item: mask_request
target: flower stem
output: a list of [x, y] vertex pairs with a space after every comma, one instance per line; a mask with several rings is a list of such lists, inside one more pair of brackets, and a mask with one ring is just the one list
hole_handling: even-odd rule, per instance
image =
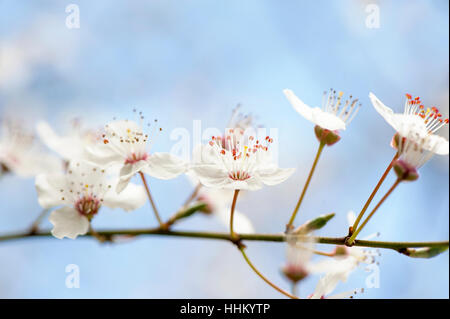
[[393, 166], [395, 161], [399, 158], [399, 153], [397, 152], [388, 166], [380, 179], [369, 197], [364, 206], [357, 217], [352, 227], [352, 232], [356, 231], [357, 228], [361, 219], [366, 211], [371, 202], [381, 186]]
[[161, 228], [165, 230], [166, 226], [163, 222], [159, 214], [155, 204], [151, 195], [150, 190], [146, 181], [144, 174], [141, 172], [139, 172], [140, 175], [143, 182], [144, 186], [146, 190], [147, 195], [150, 202], [156, 218]]
[[294, 221], [302, 202], [305, 195], [314, 172], [320, 156], [324, 147], [326, 144], [322, 142], [320, 142], [318, 150], [314, 161], [308, 177], [304, 186], [301, 194], [296, 206], [290, 219], [286, 227], [287, 230], [289, 230], [293, 224]]
[[268, 284], [276, 290], [283, 294], [284, 295], [292, 299], [299, 299], [299, 298], [285, 291], [277, 286], [265, 277], [262, 273], [258, 271], [249, 259], [245, 251], [244, 247], [239, 247], [240, 250], [244, 258], [247, 263], [256, 274]]
[[353, 233], [348, 241], [348, 244], [352, 244], [356, 237], [368, 222], [374, 214], [382, 204], [393, 191], [400, 183], [403, 180], [399, 178], [396, 181], [382, 198], [371, 212], [364, 221], [358, 229]]
[[185, 207], [191, 203], [197, 196], [202, 186], [203, 185], [199, 183], [195, 188], [191, 194], [186, 200], [183, 204], [183, 207]]
[[[149, 229], [125, 229], [103, 230], [96, 232], [105, 237], [122, 236], [134, 237], [139, 236], [167, 236], [172, 237], [195, 238], [199, 239], [232, 241], [229, 233], [190, 231], [174, 231], [162, 229], [158, 227]], [[382, 241], [360, 240], [354, 240], [354, 246], [376, 248], [391, 249], [400, 252], [407, 248], [421, 248], [426, 247], [441, 248], [449, 246], [449, 241], [421, 242], [400, 242]], [[286, 242], [286, 235], [282, 234], [266, 234], [256, 233], [254, 234], [241, 234], [239, 239], [247, 241], [276, 242]], [[45, 238], [53, 238], [51, 232], [48, 231], [44, 232], [38, 232], [34, 234], [27, 232], [22, 232], [0, 235], [0, 243], [3, 242], [22, 239]], [[346, 237], [312, 237], [313, 241], [319, 244], [345, 245]], [[89, 238], [92, 234], [88, 233], [84, 236], [77, 237], [80, 239]]]
[[33, 223], [30, 228], [30, 234], [34, 234], [35, 233], [39, 230], [39, 226], [43, 219], [49, 211], [51, 209], [45, 209], [41, 211], [41, 212]]
[[298, 296], [298, 282], [292, 282], [291, 292], [293, 296]]
[[230, 234], [231, 238], [235, 238], [236, 239], [238, 237], [234, 231], [234, 213], [238, 195], [239, 194], [239, 190], [237, 188], [234, 192], [232, 204], [230, 214]]

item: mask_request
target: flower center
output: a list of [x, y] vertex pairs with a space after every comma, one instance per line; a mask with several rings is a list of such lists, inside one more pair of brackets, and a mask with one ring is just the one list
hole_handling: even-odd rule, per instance
[[350, 97], [344, 101], [343, 97], [344, 93], [341, 91], [337, 92], [331, 88], [330, 91], [325, 91], [323, 95], [322, 107], [323, 111], [330, 113], [340, 118], [347, 126], [351, 122], [358, 112], [360, 107], [361, 107], [361, 103], [358, 103], [358, 99], [354, 99], [352, 95], [348, 96]]
[[244, 137], [240, 129], [236, 133], [234, 129], [229, 129], [225, 137], [213, 136], [209, 144], [213, 149], [221, 160], [225, 168], [228, 172], [228, 177], [235, 181], [244, 181], [252, 177], [254, 168], [265, 158], [269, 146], [274, 140], [268, 136], [265, 139], [263, 143], [262, 143], [253, 136], [249, 136], [245, 142]]
[[125, 164], [134, 164], [138, 162], [143, 160], [147, 160], [148, 156], [148, 154], [147, 153], [135, 154], [137, 153], [132, 153], [130, 157], [129, 157], [125, 160]]
[[420, 97], [413, 98], [411, 94], [406, 94], [406, 98], [404, 114], [407, 115], [416, 115], [423, 119], [425, 125], [428, 132], [432, 134], [438, 130], [443, 126], [449, 123], [449, 118], [443, 120], [442, 115], [438, 109], [434, 106], [430, 108], [424, 106], [420, 100]]
[[91, 217], [97, 213], [101, 206], [101, 201], [94, 197], [89, 195], [81, 198], [76, 201], [74, 206], [77, 211], [81, 214], [88, 217]]

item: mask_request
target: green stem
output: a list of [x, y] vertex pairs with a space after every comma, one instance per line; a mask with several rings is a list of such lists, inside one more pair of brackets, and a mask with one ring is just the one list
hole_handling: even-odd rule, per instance
[[[233, 242], [229, 233], [204, 232], [192, 231], [171, 231], [158, 228], [148, 229], [121, 229], [97, 231], [97, 234], [108, 237], [119, 236], [125, 236], [132, 237], [149, 235], [152, 236], [163, 236], [180, 237], [222, 240]], [[449, 241], [427, 242], [396, 242], [380, 241], [354, 240], [354, 246], [391, 249], [398, 251], [407, 248], [438, 247], [449, 247]], [[240, 239], [250, 241], [275, 242], [285, 242], [287, 237], [283, 234], [240, 234]], [[0, 242], [11, 241], [21, 239], [26, 239], [46, 237], [53, 238], [51, 232], [40, 232], [33, 234], [26, 232], [21, 232], [0, 236]], [[346, 237], [312, 237], [313, 242], [320, 244], [345, 245]], [[89, 238], [93, 234], [87, 233], [86, 235], [78, 237], [78, 239], [85, 238]]]
[[352, 229], [352, 233], [356, 230], [358, 226], [360, 221], [367, 209], [376, 194], [383, 183], [388, 174], [392, 168], [394, 164], [394, 162], [398, 159], [399, 155], [399, 153], [397, 152], [388, 166], [380, 179], [369, 197], [364, 206], [360, 212], [351, 229]]
[[234, 213], [238, 195], [239, 194], [239, 190], [237, 188], [234, 192], [234, 194], [231, 208], [230, 215], [230, 237], [232, 238], [236, 238], [239, 237], [235, 234], [234, 229]]
[[287, 292], [280, 288], [265, 277], [262, 273], [257, 270], [248, 257], [245, 252], [245, 250], [243, 247], [239, 247], [240, 250], [244, 258], [247, 263], [256, 274], [268, 284], [272, 287], [279, 292], [292, 299], [299, 299], [299, 298]]
[[361, 231], [365, 226], [374, 214], [387, 198], [394, 190], [400, 183], [402, 181], [399, 177], [396, 181], [382, 198], [371, 212], [364, 221], [360, 227], [356, 230], [355, 230], [348, 241], [348, 244], [352, 244], [356, 237]]
[[309, 173], [308, 177], [304, 186], [301, 194], [296, 206], [290, 219], [286, 227], [286, 230], [289, 231], [289, 230], [292, 226], [294, 221], [302, 202], [310, 183], [312, 177], [319, 159], [323, 149], [325, 147], [325, 143], [321, 142], [320, 141], [319, 147], [317, 152], [311, 169]]

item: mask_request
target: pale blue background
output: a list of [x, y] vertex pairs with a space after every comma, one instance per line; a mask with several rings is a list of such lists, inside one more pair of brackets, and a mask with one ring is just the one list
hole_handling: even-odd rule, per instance
[[[70, 1], [34, 1], [0, 0], [0, 50], [12, 45], [26, 56], [20, 71], [15, 71], [0, 83], [0, 110], [13, 110], [17, 115], [33, 119], [46, 119], [61, 130], [71, 115], [81, 116], [86, 122], [100, 125], [114, 117], [128, 117], [133, 107], [138, 107], [151, 117], [158, 117], [165, 130], [154, 149], [167, 152], [173, 143], [168, 136], [172, 129], [182, 126], [192, 131], [192, 119], [201, 119], [203, 127], [224, 127], [234, 104], [242, 103], [245, 110], [259, 116], [258, 123], [279, 129], [281, 166], [298, 168], [295, 175], [286, 183], [249, 194], [238, 203], [239, 209], [246, 213], [260, 232], [281, 232], [294, 206], [317, 148], [312, 125], [295, 113], [282, 94], [282, 88], [292, 88], [307, 104], [320, 105], [323, 90], [332, 87], [360, 97], [363, 107], [338, 144], [325, 150], [299, 215], [298, 223], [321, 213], [336, 212], [337, 216], [320, 235], [343, 236], [347, 230], [346, 212], [359, 210], [394, 153], [389, 144], [393, 131], [373, 109], [367, 96], [370, 90], [396, 111], [402, 110], [405, 92], [421, 96], [425, 104], [437, 105], [448, 118], [448, 1], [268, 1], [72, 1], [80, 6], [81, 29], [65, 28], [65, 7]], [[233, 246], [228, 243], [176, 238], [148, 237], [127, 243], [102, 246], [91, 240], [39, 239], [0, 243], [0, 298], [93, 298], [123, 297], [128, 298], [235, 298], [277, 298], [281, 296], [252, 273]], [[381, 231], [381, 240], [445, 240], [449, 238], [448, 157], [436, 157], [423, 168], [419, 182], [402, 185], [373, 218], [363, 235]], [[449, 298], [449, 253], [429, 260], [414, 260], [390, 251], [383, 251], [380, 260], [380, 289], [367, 289], [362, 298]], [[5, 177], [0, 180], [0, 232], [25, 229], [40, 212], [32, 180]], [[262, 272], [286, 289], [288, 285], [279, 272], [285, 253], [282, 243], [248, 243], [248, 253]], [[190, 193], [190, 185], [184, 176], [170, 181], [149, 180], [163, 217], [168, 217]], [[130, 213], [103, 211], [95, 221], [95, 227], [148, 227], [156, 224], [147, 204], [140, 210]], [[214, 220], [203, 216], [195, 216], [177, 229], [227, 230]], [[379, 30], [365, 28], [366, 3], [379, 3], [381, 21]], [[81, 270], [81, 289], [65, 288], [66, 264], [78, 264]], [[337, 292], [365, 286], [366, 272], [360, 271], [338, 287]], [[312, 292], [317, 280], [311, 277], [301, 287], [302, 297]], [[381, 191], [386, 191], [395, 178], [392, 173]], [[449, 137], [447, 127], [439, 133]], [[5, 66], [0, 60], [0, 74]]]

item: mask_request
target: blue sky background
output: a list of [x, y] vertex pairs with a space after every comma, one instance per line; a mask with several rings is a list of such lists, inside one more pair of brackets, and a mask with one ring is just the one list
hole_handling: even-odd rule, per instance
[[[0, 59], [0, 112], [15, 113], [31, 122], [44, 118], [62, 132], [72, 116], [80, 117], [87, 123], [100, 126], [114, 117], [129, 117], [135, 106], [151, 117], [157, 117], [165, 130], [154, 147], [159, 151], [168, 151], [174, 143], [169, 137], [171, 130], [181, 127], [191, 131], [194, 119], [202, 120], [202, 127], [224, 127], [235, 104], [241, 103], [244, 110], [258, 116], [257, 123], [279, 130], [279, 162], [282, 167], [297, 167], [296, 173], [285, 183], [248, 194], [238, 203], [239, 209], [250, 218], [259, 232], [281, 232], [297, 200], [317, 148], [312, 125], [294, 112], [281, 91], [289, 87], [309, 105], [320, 105], [323, 91], [332, 87], [360, 98], [363, 107], [338, 144], [325, 150], [299, 215], [297, 224], [322, 213], [335, 212], [337, 216], [319, 235], [343, 236], [347, 229], [346, 213], [350, 210], [359, 210], [393, 155], [389, 144], [393, 131], [371, 106], [368, 95], [371, 90], [386, 104], [398, 111], [402, 110], [405, 93], [418, 94], [426, 105], [437, 105], [448, 118], [449, 93], [448, 88], [448, 1], [371, 1], [342, 0], [318, 1], [105, 1], [30, 1], [0, 0], [0, 52], [15, 49], [13, 62]], [[116, 245], [101, 245], [91, 240], [33, 239], [0, 244], [0, 298], [154, 298], [275, 298], [282, 297], [253, 274], [234, 247], [228, 243], [176, 238], [148, 237]], [[446, 240], [449, 236], [448, 157], [435, 157], [423, 168], [418, 182], [401, 185], [382, 207], [363, 232], [363, 236], [379, 231], [381, 240], [416, 241]], [[427, 260], [411, 259], [383, 249], [380, 259], [380, 288], [367, 290], [360, 298], [449, 298], [449, 253]], [[40, 213], [33, 181], [6, 176], [0, 179], [0, 233], [22, 230]], [[284, 288], [290, 288], [278, 270], [284, 260], [285, 248], [282, 244], [250, 242], [247, 252], [263, 273]], [[168, 218], [190, 193], [190, 184], [184, 176], [171, 181], [149, 180], [162, 215]], [[95, 220], [95, 227], [144, 227], [156, 225], [149, 206], [131, 213], [104, 210]], [[227, 230], [212, 218], [195, 216], [176, 228], [196, 230]], [[69, 264], [80, 265], [81, 286], [78, 290], [65, 288], [65, 267]], [[366, 6], [374, 2], [380, 7], [380, 29], [370, 29], [365, 26]], [[80, 29], [67, 29], [65, 6], [74, 2], [80, 7]], [[368, 274], [361, 270], [351, 276], [348, 282], [338, 286], [337, 292], [362, 287]], [[300, 287], [302, 297], [311, 294], [318, 277], [307, 279]], [[392, 173], [379, 193], [385, 192], [395, 179]], [[448, 138], [448, 127], [438, 132]]]

